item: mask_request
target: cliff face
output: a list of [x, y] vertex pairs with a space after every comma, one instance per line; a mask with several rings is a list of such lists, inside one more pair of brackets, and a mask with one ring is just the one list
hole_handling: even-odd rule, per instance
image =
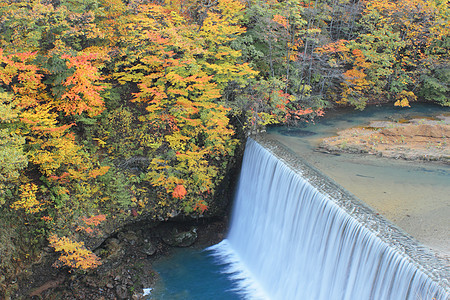
[[[44, 298], [56, 294], [58, 299], [71, 299], [71, 292], [90, 299], [105, 298], [130, 299], [133, 295], [137, 300], [142, 294], [142, 288], [150, 287], [156, 279], [156, 274], [152, 269], [152, 262], [170, 251], [170, 247], [196, 247], [203, 248], [219, 242], [224, 238], [227, 230], [228, 216], [232, 203], [236, 181], [239, 173], [245, 144], [245, 133], [239, 134], [240, 142], [234, 151], [235, 155], [228, 158], [226, 171], [218, 176], [216, 189], [207, 197], [208, 208], [200, 216], [197, 211], [190, 214], [182, 211], [169, 215], [165, 218], [155, 217], [155, 203], [161, 200], [156, 192], [144, 182], [140, 185], [135, 182], [135, 188], [124, 179], [124, 183], [118, 179], [133, 175], [138, 176], [147, 170], [148, 159], [144, 157], [134, 157], [116, 165], [113, 176], [105, 178], [105, 185], [118, 196], [138, 198], [127, 207], [123, 206], [110, 211], [108, 217], [95, 228], [93, 233], [82, 230], [76, 230], [76, 238], [100, 258], [101, 264], [95, 271], [68, 273], [66, 268], [54, 268], [54, 262], [58, 259], [57, 255], [49, 246], [39, 253], [39, 260], [32, 265], [22, 266], [22, 272], [16, 276], [13, 284], [2, 275], [0, 279], [0, 296], [4, 286], [6, 299], [19, 299], [29, 296], [40, 296]], [[140, 205], [139, 198], [148, 200], [145, 205]]]

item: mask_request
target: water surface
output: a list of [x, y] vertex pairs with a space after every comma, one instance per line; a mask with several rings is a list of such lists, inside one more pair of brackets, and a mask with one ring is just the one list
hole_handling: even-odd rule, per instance
[[160, 275], [160, 279], [148, 298], [154, 300], [199, 300], [203, 299], [226, 300], [236, 300], [241, 299], [236, 293], [232, 291], [233, 287], [232, 282], [227, 275], [222, 273], [224, 266], [218, 263], [215, 258], [210, 255], [210, 252], [202, 250], [187, 248], [174, 249], [172, 254], [158, 261], [154, 264], [154, 268]]
[[330, 112], [322, 119], [313, 124], [300, 127], [273, 127], [268, 130], [270, 136], [280, 141], [294, 152], [302, 157], [315, 167], [341, 185], [395, 224], [424, 244], [437, 251], [441, 255], [450, 257], [450, 236], [448, 232], [450, 225], [450, 172], [450, 165], [432, 162], [398, 160], [358, 154], [346, 154], [334, 155], [315, 151], [322, 138], [336, 135], [338, 131], [351, 127], [368, 125], [370, 121], [381, 120], [395, 120], [419, 117], [434, 117], [441, 114], [450, 114], [450, 109], [437, 106], [416, 104], [411, 108], [381, 107], [369, 107], [363, 111], [357, 111], [349, 110]]

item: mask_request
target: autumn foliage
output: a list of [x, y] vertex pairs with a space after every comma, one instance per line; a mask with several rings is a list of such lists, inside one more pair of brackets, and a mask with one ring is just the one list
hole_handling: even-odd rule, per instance
[[96, 233], [100, 233], [99, 229], [96, 227], [99, 225], [104, 221], [106, 220], [106, 215], [100, 214], [102, 215], [95, 215], [88, 218], [84, 217], [81, 220], [83, 224], [77, 227], [76, 231], [82, 231], [90, 235], [92, 235]]
[[[360, 30], [354, 39], [344, 39], [332, 42], [317, 49], [318, 53], [328, 56], [329, 65], [340, 66], [345, 65], [337, 103], [349, 103], [361, 109], [368, 103], [380, 101], [392, 101], [397, 106], [408, 106], [420, 96], [424, 94], [425, 84], [433, 82], [436, 88], [435, 93], [443, 92], [442, 87], [442, 78], [434, 77], [436, 70], [448, 69], [448, 46], [444, 46], [449, 35], [449, 21], [448, 15], [449, 7], [442, 1], [415, 0], [401, 1], [362, 1], [363, 7], [358, 25]], [[448, 98], [438, 96], [433, 100], [444, 105], [448, 105]], [[429, 84], [429, 93], [433, 90]]]
[[187, 192], [183, 185], [177, 185], [174, 189], [172, 194], [173, 198], [177, 198], [182, 199], [184, 198]]
[[95, 116], [102, 112], [104, 108], [104, 102], [99, 93], [104, 89], [104, 86], [98, 85], [101, 79], [99, 72], [96, 67], [92, 65], [92, 60], [98, 59], [98, 55], [90, 53], [91, 54], [85, 54], [83, 53], [78, 56], [74, 57], [67, 55], [63, 55], [60, 57], [66, 61], [66, 65], [69, 70], [74, 69], [73, 74], [65, 79], [62, 83], [66, 90], [57, 101], [56, 106], [57, 110], [61, 110], [66, 114], [80, 114], [86, 111], [90, 115]]
[[55, 235], [51, 235], [49, 238], [50, 247], [51, 245], [56, 251], [61, 253], [61, 256], [59, 258], [59, 262], [66, 266], [76, 269], [83, 269], [83, 270], [95, 268], [101, 264], [98, 257], [93, 253], [85, 247], [83, 242], [77, 242], [70, 239], [66, 237], [59, 237]]
[[[362, 110], [369, 103], [384, 102], [406, 107], [416, 100], [432, 101], [448, 106], [448, 59], [449, 9], [445, 0], [372, 1], [333, 1], [221, 0], [210, 2], [194, 0], [173, 1], [71, 0], [48, 1], [0, 0], [0, 165], [0, 221], [18, 221], [14, 230], [27, 233], [23, 240], [38, 240], [33, 244], [42, 247], [47, 241], [60, 256], [60, 264], [76, 269], [90, 269], [100, 265], [100, 260], [82, 240], [102, 238], [102, 225], [141, 216], [163, 221], [180, 214], [198, 216], [210, 213], [216, 191], [229, 169], [242, 138], [273, 124], [295, 124], [312, 121], [334, 105], [350, 105]], [[12, 260], [18, 267], [29, 255], [26, 250], [9, 251], [0, 261], [0, 268], [11, 281], [16, 273], [11, 269]], [[12, 231], [1, 231], [0, 240], [9, 240], [8, 249], [22, 249], [25, 242], [9, 238]]]

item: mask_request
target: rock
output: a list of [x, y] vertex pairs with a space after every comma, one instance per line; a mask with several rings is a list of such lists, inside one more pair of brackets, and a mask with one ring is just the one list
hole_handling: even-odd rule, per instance
[[121, 285], [117, 285], [119, 286], [116, 286], [116, 294], [119, 299], [128, 299], [128, 294], [126, 286]]
[[144, 299], [144, 298], [143, 294], [139, 293], [135, 293], [137, 294], [133, 294], [131, 299], [134, 300], [139, 300]]
[[85, 280], [85, 284], [88, 286], [93, 287], [97, 287], [97, 283], [95, 279], [90, 277], [87, 277]]
[[119, 232], [118, 237], [119, 240], [133, 244], [138, 241], [138, 237], [135, 232], [131, 231], [126, 231], [128, 232]]
[[123, 255], [124, 255], [124, 251], [123, 246], [118, 239], [112, 238], [110, 238], [107, 242], [106, 244], [107, 256], [108, 259], [116, 259]]
[[144, 241], [144, 245], [142, 247], [141, 252], [149, 256], [151, 256], [155, 254], [157, 249], [156, 248], [150, 241]]
[[389, 158], [413, 160], [438, 160], [448, 163], [450, 154], [450, 119], [443, 119], [438, 121], [423, 119], [415, 119], [407, 123], [403, 122], [372, 122], [368, 127], [360, 128], [351, 128], [338, 132], [338, 136], [323, 139], [319, 147], [323, 151], [331, 152], [366, 153]]
[[180, 232], [179, 233], [177, 229], [174, 229], [162, 238], [163, 241], [168, 245], [178, 247], [186, 247], [190, 246], [196, 241], [197, 237], [197, 231], [195, 227], [192, 227], [191, 230], [187, 231]]
[[113, 284], [109, 283], [107, 283], [106, 286], [107, 288], [112, 289], [113, 288]]
[[404, 126], [393, 128], [386, 128], [382, 130], [383, 135], [396, 136], [404, 136], [411, 137], [420, 136], [428, 138], [438, 138], [436, 139], [445, 138], [450, 138], [450, 125], [434, 125], [423, 124], [419, 125], [414, 125]]
[[48, 281], [42, 285], [38, 288], [32, 291], [29, 295], [29, 297], [40, 296], [41, 293], [49, 289], [52, 289], [57, 287], [62, 284], [65, 280], [65, 277], [62, 277], [55, 280]]

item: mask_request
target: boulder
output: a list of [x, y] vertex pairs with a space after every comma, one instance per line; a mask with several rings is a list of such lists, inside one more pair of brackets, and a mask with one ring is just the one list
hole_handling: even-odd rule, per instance
[[141, 252], [149, 256], [151, 256], [155, 254], [157, 249], [156, 248], [150, 241], [146, 240], [144, 240], [144, 243], [141, 249]]
[[177, 247], [187, 247], [192, 245], [197, 239], [197, 230], [194, 226], [188, 231], [179, 231], [175, 228], [173, 229], [168, 233], [162, 237], [162, 239], [167, 245]]

